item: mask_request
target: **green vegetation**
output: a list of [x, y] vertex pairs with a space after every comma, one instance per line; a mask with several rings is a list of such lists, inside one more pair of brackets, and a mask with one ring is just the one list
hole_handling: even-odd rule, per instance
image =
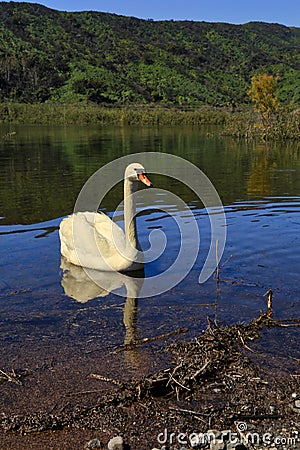
[[282, 107], [267, 125], [260, 120], [260, 116], [254, 114], [250, 112], [240, 113], [236, 113], [226, 116], [223, 134], [240, 138], [245, 138], [249, 140], [257, 138], [264, 140], [275, 140], [300, 139], [300, 109], [292, 110], [288, 108]]
[[251, 88], [248, 90], [248, 94], [252, 101], [255, 112], [259, 115], [249, 114], [235, 114], [226, 120], [225, 134], [227, 134], [250, 139], [258, 137], [264, 140], [271, 139], [281, 140], [292, 139], [300, 139], [300, 109], [293, 109], [293, 105], [283, 106], [279, 103], [276, 91], [277, 79], [271, 75], [263, 74], [259, 74], [252, 77], [251, 82]]
[[1, 2], [0, 9], [0, 102], [21, 103], [91, 103], [101, 105], [153, 104], [158, 105], [194, 106], [209, 105], [217, 107], [230, 105], [234, 107], [249, 102], [247, 94], [252, 76], [262, 73], [278, 76], [278, 98], [281, 103], [300, 104], [300, 29], [275, 24], [253, 23], [238, 25], [185, 21], [154, 21], [94, 12], [69, 13], [52, 10], [37, 4], [9, 2]]
[[110, 107], [84, 103], [74, 104], [45, 103], [43, 104], [31, 104], [7, 103], [0, 104], [0, 123], [28, 124], [51, 125], [70, 125], [79, 124], [86, 125], [90, 124], [107, 125], [111, 124], [128, 125], [191, 125], [214, 124], [224, 124], [228, 113], [222, 109], [210, 107], [204, 107], [189, 111], [173, 107], [171, 108], [160, 106], [143, 105], [122, 107]]
[[277, 80], [271, 75], [263, 74], [259, 74], [252, 77], [251, 82], [251, 87], [248, 91], [248, 95], [249, 95], [254, 105], [254, 110], [259, 113], [262, 122], [265, 128], [271, 125], [273, 120], [276, 116], [280, 108], [280, 107], [276, 93], [276, 84]]
[[[0, 123], [67, 124], [181, 125], [223, 124], [226, 134], [236, 136], [284, 139], [300, 137], [299, 107], [300, 103], [300, 29], [275, 24], [253, 23], [238, 25], [185, 21], [155, 21], [95, 12], [68, 13], [56, 11], [37, 4], [9, 2], [1, 2], [0, 10]], [[251, 100], [257, 113], [249, 113]]]

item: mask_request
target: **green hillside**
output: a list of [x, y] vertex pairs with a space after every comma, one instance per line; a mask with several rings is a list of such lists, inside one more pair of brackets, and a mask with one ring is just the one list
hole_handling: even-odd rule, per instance
[[186, 21], [153, 21], [96, 12], [69, 13], [52, 10], [37, 4], [0, 2], [0, 101], [33, 102], [71, 102], [88, 101], [100, 104], [157, 103], [181, 105], [225, 105], [232, 102], [238, 104], [248, 102], [246, 93], [253, 73], [262, 72], [279, 75], [279, 99], [284, 102], [300, 104], [300, 29], [286, 27], [278, 24], [252, 23], [240, 25]]

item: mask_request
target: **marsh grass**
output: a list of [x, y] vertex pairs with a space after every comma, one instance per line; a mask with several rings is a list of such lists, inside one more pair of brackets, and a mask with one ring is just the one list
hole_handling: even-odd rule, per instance
[[300, 109], [291, 111], [286, 109], [281, 109], [272, 119], [269, 124], [265, 125], [260, 119], [259, 115], [250, 112], [236, 113], [226, 116], [224, 129], [223, 129], [222, 134], [239, 138], [244, 138], [248, 140], [256, 139], [265, 140], [291, 140], [300, 139]]
[[109, 124], [138, 125], [191, 125], [214, 124], [224, 124], [227, 112], [213, 108], [203, 107], [200, 109], [191, 110], [180, 108], [161, 107], [148, 105], [139, 105], [131, 107], [107, 107], [90, 104], [32, 104], [2, 103], [0, 106], [0, 123], [29, 124], [52, 125], [83, 125], [94, 124], [105, 125]]
[[277, 140], [300, 139], [300, 109], [289, 110], [282, 108], [267, 126], [263, 124], [258, 115], [247, 109], [234, 112], [224, 108], [216, 108], [203, 106], [195, 109], [152, 105], [139, 105], [123, 107], [100, 106], [88, 103], [70, 104], [49, 103], [39, 104], [0, 103], [0, 123], [48, 125], [59, 125], [63, 126], [74, 125], [121, 125], [144, 126], [181, 126], [222, 125], [222, 135], [246, 139]]

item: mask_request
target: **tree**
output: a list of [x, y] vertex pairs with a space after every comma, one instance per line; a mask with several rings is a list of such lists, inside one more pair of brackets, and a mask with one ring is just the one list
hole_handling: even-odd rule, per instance
[[263, 124], [266, 126], [270, 125], [272, 116], [278, 111], [279, 107], [279, 102], [275, 93], [276, 89], [277, 81], [278, 80], [271, 75], [263, 74], [259, 74], [251, 77], [251, 87], [248, 91], [248, 95], [249, 95], [254, 105], [255, 110], [259, 113], [262, 119]]

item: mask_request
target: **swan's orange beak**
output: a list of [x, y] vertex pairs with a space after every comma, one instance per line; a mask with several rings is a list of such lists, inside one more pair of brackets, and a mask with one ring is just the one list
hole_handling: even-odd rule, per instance
[[152, 185], [151, 181], [150, 181], [145, 173], [142, 173], [138, 174], [138, 176], [139, 180], [147, 186], [150, 187], [152, 187]]

